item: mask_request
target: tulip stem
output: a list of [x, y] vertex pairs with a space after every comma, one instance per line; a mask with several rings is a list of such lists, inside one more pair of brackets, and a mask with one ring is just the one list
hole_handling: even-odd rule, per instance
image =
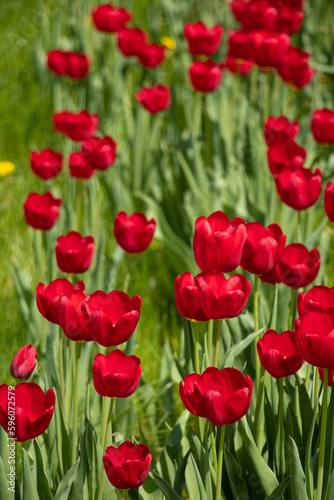
[[[103, 439], [101, 439], [102, 447], [102, 453], [104, 454], [107, 446], [109, 437], [109, 433], [111, 426], [112, 414], [114, 403], [115, 398], [106, 398], [105, 396], [103, 403], [103, 410], [109, 406], [108, 416], [107, 420], [103, 417], [102, 423], [102, 427]], [[98, 500], [102, 500], [103, 492], [103, 488], [105, 476], [103, 462], [102, 465], [99, 485], [98, 496]]]
[[317, 402], [319, 395], [319, 373], [318, 369], [314, 368], [314, 373], [313, 396], [313, 407], [315, 408], [317, 404]]
[[218, 367], [219, 350], [220, 346], [220, 342], [222, 325], [222, 319], [219, 319], [218, 322], [217, 333], [215, 349], [214, 360], [214, 367]]
[[218, 470], [217, 453], [215, 441], [214, 430], [213, 425], [210, 421], [209, 423], [210, 429], [210, 435], [212, 450], [213, 462], [215, 471], [217, 472]]
[[194, 336], [195, 340], [194, 349], [194, 358], [195, 372], [199, 374], [200, 374], [199, 352], [199, 324], [197, 321], [194, 326]]
[[309, 364], [307, 370], [307, 372], [305, 382], [305, 386], [306, 390], [308, 390], [308, 386], [311, 372], [311, 368], [312, 366], [313, 365]]
[[258, 421], [260, 413], [261, 406], [263, 393], [264, 386], [265, 370], [263, 366], [261, 364], [260, 369], [260, 375], [258, 387], [256, 403], [254, 417], [253, 430], [253, 434], [256, 441], [257, 442], [258, 441], [257, 437], [258, 429]]
[[209, 320], [208, 325], [207, 336], [208, 354], [208, 366], [211, 366], [212, 360], [212, 350], [213, 332], [213, 320]]
[[328, 369], [323, 369], [323, 377], [324, 381], [323, 390], [322, 413], [321, 423], [320, 444], [319, 455], [318, 470], [318, 474], [316, 494], [315, 500], [321, 500], [322, 495], [322, 491], [324, 470], [324, 465], [326, 433], [327, 408], [328, 379]]
[[293, 317], [295, 302], [296, 290], [293, 289], [292, 291], [291, 298], [289, 316], [288, 325], [288, 329], [291, 330], [293, 329]]
[[[259, 281], [259, 276], [255, 274], [254, 281], [254, 331], [258, 331], [259, 329], [259, 297], [258, 293]], [[256, 346], [259, 339], [259, 337], [257, 336], [254, 343], [255, 347], [255, 364], [256, 380], [259, 385], [260, 378], [261, 366], [261, 364], [259, 358], [256, 351]]]
[[220, 434], [220, 438], [218, 456], [217, 482], [216, 491], [216, 500], [220, 500], [221, 498], [222, 473], [223, 463], [224, 440], [225, 436], [225, 426], [224, 424], [221, 428]]
[[59, 334], [58, 349], [59, 361], [60, 383], [60, 388], [61, 402], [64, 420], [65, 422], [65, 427], [67, 424], [66, 400], [65, 392], [64, 375], [63, 351], [63, 347], [62, 330], [60, 326], [59, 327]]
[[284, 436], [284, 379], [282, 376], [279, 380], [279, 429], [280, 449], [280, 453], [281, 475], [281, 479], [283, 480], [285, 476], [285, 459]]
[[75, 342], [73, 348], [74, 357], [75, 363], [75, 382], [74, 393], [73, 412], [73, 416], [72, 439], [72, 464], [75, 462], [76, 456], [77, 434], [78, 414], [78, 396], [79, 376], [80, 362], [80, 358], [82, 343], [80, 342]]

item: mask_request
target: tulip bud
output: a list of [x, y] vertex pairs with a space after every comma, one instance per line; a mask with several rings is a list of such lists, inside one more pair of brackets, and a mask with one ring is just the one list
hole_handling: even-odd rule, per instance
[[193, 24], [186, 24], [184, 28], [184, 35], [187, 41], [189, 51], [193, 56], [200, 55], [212, 56], [218, 50], [224, 31], [222, 26], [216, 24], [213, 28], [208, 28], [201, 22], [197, 22]]
[[10, 367], [10, 372], [13, 378], [24, 380], [27, 380], [31, 375], [35, 368], [36, 364], [37, 354], [37, 350], [30, 344], [23, 347], [18, 351], [13, 360]]

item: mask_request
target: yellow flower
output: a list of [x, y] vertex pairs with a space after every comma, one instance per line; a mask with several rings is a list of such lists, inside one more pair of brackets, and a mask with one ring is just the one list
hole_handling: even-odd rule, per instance
[[171, 50], [173, 50], [176, 48], [176, 44], [175, 40], [170, 37], [166, 36], [162, 37], [160, 41], [161, 41], [162, 45], [163, 45], [167, 48]]
[[15, 170], [15, 164], [9, 161], [0, 161], [0, 176], [4, 177], [10, 174]]

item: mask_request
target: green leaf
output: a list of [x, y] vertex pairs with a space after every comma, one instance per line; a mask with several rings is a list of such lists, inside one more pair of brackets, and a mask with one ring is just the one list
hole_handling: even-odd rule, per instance
[[[277, 486], [272, 493], [265, 498], [265, 500], [278, 500], [282, 498], [283, 494], [287, 487], [289, 483], [290, 479], [288, 476], [284, 481]], [[295, 500], [295, 499], [293, 496], [293, 500]], [[306, 500], [306, 497], [303, 499]]]
[[39, 497], [36, 488], [31, 470], [27, 453], [23, 447], [22, 452], [22, 470], [23, 468], [22, 475], [23, 475], [22, 482], [23, 500], [31, 500]]
[[305, 463], [305, 473], [307, 492], [308, 494], [307, 499], [312, 500], [313, 499], [314, 491], [313, 466], [312, 468], [312, 446], [315, 426], [316, 422], [316, 418], [318, 411], [317, 404], [313, 413], [313, 417], [309, 431], [306, 450]]
[[207, 500], [207, 498], [201, 476], [199, 471], [195, 460], [192, 454], [190, 453], [186, 468], [185, 474], [186, 480], [186, 489], [188, 493], [189, 499]]
[[233, 345], [225, 354], [222, 361], [222, 367], [226, 367], [228, 366], [233, 367], [235, 358], [254, 341], [254, 339], [258, 336], [264, 331], [266, 327], [264, 327], [259, 330], [250, 334], [245, 338], [238, 343]]
[[43, 458], [39, 444], [37, 439], [34, 439], [33, 442], [36, 460], [37, 487], [39, 498], [41, 500], [51, 500], [51, 496], [49, 484], [50, 484], [49, 480], [46, 475], [45, 471]]
[[182, 495], [182, 491], [185, 485], [185, 470], [188, 458], [190, 454], [190, 449], [182, 459], [180, 464], [177, 470], [175, 476], [174, 485], [174, 489], [181, 497]]
[[229, 479], [230, 487], [232, 491], [234, 500], [244, 500], [249, 497], [247, 485], [245, 481], [241, 477], [239, 469], [238, 464], [235, 458], [231, 453], [225, 445], [224, 454], [224, 459]]
[[182, 499], [171, 486], [171, 485], [166, 482], [162, 477], [160, 477], [157, 473], [153, 472], [153, 476], [159, 488], [166, 496], [168, 500], [182, 500]]
[[9, 495], [8, 489], [12, 486], [6, 481], [10, 479], [8, 478], [7, 478], [5, 469], [3, 461], [0, 455], [0, 498], [3, 500], [9, 500]]
[[[70, 498], [71, 500], [71, 497], [69, 497], [71, 490], [79, 465], [81, 458], [79, 457], [78, 459], [72, 467], [62, 479], [59, 485], [58, 486], [56, 493], [53, 499], [54, 500], [66, 500]], [[37, 497], [31, 496], [28, 500], [32, 500], [32, 498], [39, 498]]]
[[295, 442], [291, 436], [288, 436], [287, 443], [287, 467], [290, 478], [290, 486], [291, 498], [294, 500], [303, 500], [307, 499], [307, 493], [305, 476], [301, 462], [297, 446]]

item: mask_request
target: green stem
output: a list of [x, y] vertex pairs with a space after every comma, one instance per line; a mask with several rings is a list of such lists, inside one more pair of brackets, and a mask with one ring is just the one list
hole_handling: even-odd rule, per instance
[[322, 414], [321, 424], [320, 443], [319, 455], [318, 470], [318, 474], [316, 494], [315, 500], [321, 500], [322, 495], [322, 491], [324, 470], [324, 465], [326, 433], [327, 409], [327, 404], [328, 382], [328, 369], [324, 369], [323, 372], [324, 380], [323, 391]]
[[74, 464], [76, 457], [77, 436], [78, 418], [78, 396], [79, 378], [80, 362], [80, 358], [82, 343], [80, 342], [75, 342], [73, 348], [73, 355], [75, 367], [75, 384], [74, 391], [73, 414], [72, 439], [72, 464]]
[[217, 452], [216, 448], [214, 432], [213, 424], [210, 421], [209, 426], [210, 424], [210, 435], [212, 450], [213, 460], [214, 468], [216, 472], [218, 471]]
[[[258, 291], [259, 279], [258, 275], [255, 275], [254, 280], [254, 330], [257, 331], [259, 330], [259, 298]], [[259, 385], [261, 366], [261, 365], [257, 352], [255, 352], [255, 362], [256, 380]], [[257, 340], [258, 342], [259, 338], [258, 335], [255, 339], [255, 349], [256, 351]]]
[[307, 370], [307, 372], [305, 382], [305, 386], [306, 390], [308, 389], [309, 379], [310, 379], [311, 369], [312, 365], [310, 364], [309, 363]]
[[257, 395], [255, 410], [254, 417], [253, 430], [253, 434], [256, 441], [257, 441], [258, 426], [258, 422], [260, 413], [260, 411], [262, 400], [264, 385], [265, 371], [264, 367], [261, 365], [260, 371], [260, 375], [258, 388]]
[[[109, 406], [108, 417], [105, 424], [105, 428], [101, 430], [104, 434], [102, 442], [102, 451], [103, 455], [105, 453], [108, 442], [109, 437], [109, 433], [111, 426], [111, 422], [112, 414], [115, 398], [103, 398], [108, 400], [106, 404], [104, 406], [108, 407], [109, 402]], [[98, 500], [102, 500], [103, 492], [104, 478], [105, 480], [104, 466], [102, 462], [98, 494]]]
[[219, 319], [218, 322], [217, 333], [215, 349], [214, 360], [214, 367], [218, 367], [219, 350], [220, 346], [220, 342], [222, 323], [223, 319]]
[[301, 225], [301, 212], [299, 209], [297, 212], [297, 220], [296, 237], [296, 242], [298, 242], [300, 241]]
[[318, 369], [315, 368], [314, 370], [314, 374], [313, 395], [313, 408], [315, 408], [316, 407], [319, 395], [319, 378], [320, 378]]
[[284, 436], [284, 383], [284, 379], [283, 377], [279, 379], [279, 429], [280, 449], [280, 453], [281, 475], [281, 479], [283, 480], [285, 476], [285, 459]]
[[208, 325], [207, 337], [208, 347], [208, 366], [211, 366], [212, 360], [212, 350], [213, 332], [213, 320], [209, 320]]
[[294, 288], [292, 291], [291, 298], [289, 314], [288, 327], [289, 331], [293, 329], [293, 316], [295, 303], [296, 291]]
[[195, 372], [199, 374], [200, 374], [199, 352], [199, 322], [196, 322], [194, 325], [194, 335], [195, 339], [194, 350], [194, 358]]
[[220, 435], [220, 439], [218, 455], [218, 464], [217, 477], [216, 496], [216, 500], [220, 500], [221, 496], [222, 475], [223, 463], [224, 440], [225, 437], [225, 425], [221, 427]]
[[202, 106], [202, 97], [201, 93], [197, 92], [196, 92], [194, 100], [194, 106], [193, 127], [193, 137], [196, 138], [199, 136], [201, 129]]
[[59, 334], [58, 351], [59, 361], [60, 383], [60, 389], [61, 401], [62, 409], [65, 423], [65, 427], [67, 424], [66, 400], [65, 392], [64, 373], [63, 352], [63, 345], [62, 330], [60, 326], [59, 327]]
[[110, 402], [108, 397], [103, 397], [102, 408], [102, 415], [101, 430], [101, 434], [100, 441], [102, 449], [103, 447], [103, 446], [105, 434], [107, 419], [109, 411], [108, 412], [109, 406], [109, 402]]

